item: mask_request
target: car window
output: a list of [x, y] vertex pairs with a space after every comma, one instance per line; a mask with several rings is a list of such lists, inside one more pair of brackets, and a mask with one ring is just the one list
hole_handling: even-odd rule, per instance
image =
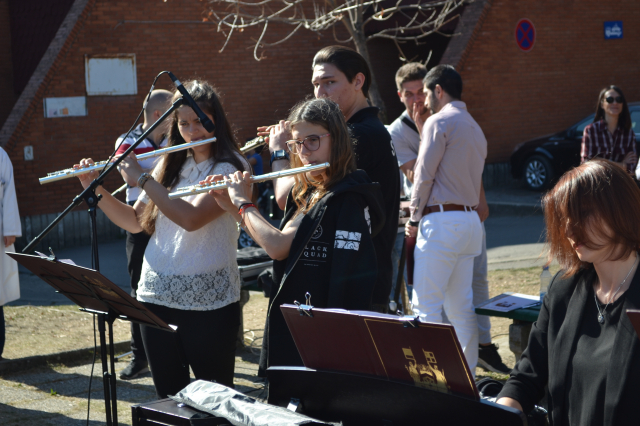
[[593, 122], [593, 116], [591, 116], [579, 123], [576, 128], [576, 137], [581, 137], [586, 126]]
[[631, 116], [632, 128], [635, 134], [636, 133], [640, 133], [640, 110], [634, 110], [636, 111], [631, 111]]

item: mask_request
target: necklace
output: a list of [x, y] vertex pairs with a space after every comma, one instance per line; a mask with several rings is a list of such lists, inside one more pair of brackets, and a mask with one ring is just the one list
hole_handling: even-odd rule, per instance
[[604, 314], [606, 311], [609, 305], [615, 298], [617, 294], [621, 288], [628, 278], [631, 272], [637, 264], [640, 257], [637, 255], [633, 265], [632, 266], [627, 275], [624, 279], [620, 284], [614, 294], [610, 299], [609, 297], [609, 301], [601, 312], [600, 308], [600, 304], [598, 303], [596, 291], [594, 289], [594, 298], [599, 315], [598, 316], [598, 321], [600, 324], [604, 324], [605, 320]]

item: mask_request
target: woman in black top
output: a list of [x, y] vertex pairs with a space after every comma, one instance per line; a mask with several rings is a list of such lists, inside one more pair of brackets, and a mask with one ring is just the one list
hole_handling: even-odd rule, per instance
[[[306, 101], [293, 108], [286, 125], [291, 127], [293, 139], [287, 142], [291, 155], [291, 167], [330, 162], [330, 167], [325, 170], [296, 175], [294, 184], [289, 194], [283, 219], [279, 230], [271, 226], [250, 203], [251, 197], [249, 174], [239, 172], [230, 176], [229, 190], [212, 192], [217, 202], [230, 212], [251, 236], [274, 260], [274, 281], [278, 287], [272, 290], [265, 342], [268, 365], [303, 365], [279, 307], [282, 303], [305, 302], [305, 293], [311, 293], [311, 305], [321, 308], [342, 308], [356, 310], [370, 310], [377, 272], [376, 255], [372, 240], [384, 224], [383, 201], [379, 185], [372, 183], [365, 172], [356, 169], [349, 132], [338, 105], [326, 97]], [[218, 180], [223, 176], [210, 176], [207, 181]], [[266, 366], [264, 356], [260, 365]]]
[[606, 160], [592, 160], [566, 173], [543, 199], [550, 251], [549, 258], [557, 258], [563, 269], [554, 279], [544, 300], [538, 320], [533, 326], [528, 345], [499, 396], [498, 402], [528, 412], [544, 395], [544, 388], [548, 384], [550, 421], [554, 425], [622, 425], [639, 423], [637, 405], [640, 400], [640, 391], [637, 384], [640, 379], [640, 343], [625, 310], [640, 308], [640, 276], [638, 272], [640, 233], [637, 220], [640, 215], [640, 191], [630, 176], [614, 163]]

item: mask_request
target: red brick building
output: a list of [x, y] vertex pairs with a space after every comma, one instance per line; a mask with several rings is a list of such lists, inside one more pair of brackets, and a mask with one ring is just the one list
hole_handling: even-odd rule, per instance
[[[453, 64], [461, 73], [464, 82], [463, 99], [487, 136], [489, 147], [487, 162], [491, 163], [507, 161], [515, 145], [532, 138], [559, 131], [577, 122], [594, 111], [599, 91], [605, 86], [613, 84], [620, 86], [629, 101], [640, 101], [640, 63], [636, 53], [640, 48], [640, 2], [629, 0], [606, 2], [595, 0], [570, 1], [548, 0], [511, 1], [507, 0], [477, 0], [467, 7], [457, 30], [462, 36], [453, 38], [441, 62]], [[534, 47], [526, 53], [517, 46], [515, 34], [516, 24], [525, 17], [535, 25], [536, 37]], [[605, 21], [623, 21], [623, 39], [604, 40], [604, 25]]]
[[[282, 118], [293, 104], [312, 93], [310, 65], [315, 51], [334, 42], [331, 34], [321, 35], [302, 31], [282, 45], [268, 49], [264, 61], [254, 61], [251, 40], [259, 38], [259, 29], [235, 34], [222, 54], [224, 36], [202, 19], [205, 3], [194, 0], [142, 0], [134, 2], [119, 0], [0, 0], [0, 144], [9, 154], [14, 165], [21, 215], [25, 217], [25, 237], [32, 237], [70, 203], [81, 187], [74, 178], [42, 186], [36, 180], [52, 171], [67, 168], [84, 156], [104, 161], [112, 151], [115, 138], [130, 127], [155, 76], [162, 70], [170, 70], [183, 81], [196, 77], [209, 80], [221, 90], [226, 111], [241, 140], [255, 135], [254, 127]], [[464, 78], [463, 99], [486, 134], [489, 142], [488, 169], [502, 170], [514, 146], [526, 140], [563, 129], [592, 111], [599, 88], [612, 83], [622, 87], [629, 100], [640, 100], [639, 64], [635, 54], [640, 48], [640, 3], [634, 0], [622, 0], [611, 6], [595, 0], [573, 1], [543, 0], [510, 1], [502, 0], [476, 0], [463, 7], [462, 16], [444, 31], [457, 34], [452, 37], [434, 35], [422, 46], [403, 45], [407, 57], [425, 60], [433, 50], [428, 67], [440, 62], [454, 64]], [[88, 96], [85, 78], [87, 58], [116, 56], [135, 53], [136, 94]], [[393, 75], [401, 64], [392, 41], [376, 41], [369, 44], [374, 70], [391, 119], [400, 114], [402, 106], [397, 98]], [[45, 118], [44, 102], [50, 98], [85, 97], [86, 116]], [[529, 18], [536, 28], [535, 46], [526, 53], [516, 45], [515, 26], [521, 18]], [[72, 244], [80, 238], [70, 229], [84, 228], [85, 212], [78, 211], [56, 234], [63, 244]], [[624, 22], [624, 38], [604, 41], [603, 22], [616, 20]], [[269, 34], [275, 39], [291, 28], [271, 25]], [[119, 175], [109, 177], [104, 187], [115, 189], [122, 183]], [[156, 87], [171, 89], [170, 80], [163, 76]], [[25, 147], [32, 147], [33, 160], [25, 159]], [[110, 233], [108, 221], [101, 217], [105, 234]]]

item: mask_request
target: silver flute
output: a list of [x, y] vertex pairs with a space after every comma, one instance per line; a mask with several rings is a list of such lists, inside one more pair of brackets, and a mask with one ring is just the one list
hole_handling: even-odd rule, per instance
[[[255, 176], [251, 176], [251, 182], [255, 183], [308, 172], [326, 169], [331, 165], [327, 162], [319, 164], [311, 165]], [[227, 183], [223, 182], [218, 182], [204, 185], [198, 184], [191, 186], [180, 188], [173, 192], [169, 193], [169, 198], [173, 199], [208, 192], [212, 190], [217, 190], [224, 189], [228, 187]]]
[[[99, 161], [90, 166], [81, 167], [77, 169], [73, 168], [66, 169], [50, 173], [45, 177], [39, 179], [40, 184], [48, 183], [88, 173], [92, 171], [104, 168], [109, 163], [106, 161]], [[207, 139], [178, 145], [160, 149], [136, 156], [138, 160], [141, 160], [175, 152], [214, 142], [217, 141], [215, 137]]]
[[240, 150], [243, 154], [251, 150], [266, 144], [266, 137], [264, 136], [259, 136], [247, 142]]

